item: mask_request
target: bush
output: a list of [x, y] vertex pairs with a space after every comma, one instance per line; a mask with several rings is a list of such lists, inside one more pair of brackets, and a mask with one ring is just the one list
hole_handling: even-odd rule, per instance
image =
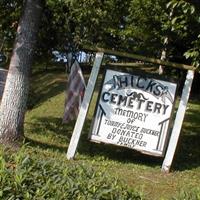
[[99, 170], [95, 170], [91, 167], [85, 166], [82, 164], [76, 164], [64, 161], [59, 163], [54, 160], [34, 159], [22, 152], [12, 156], [4, 153], [0, 154], [0, 199], [7, 200], [25, 199], [38, 200], [48, 199], [57, 200], [68, 200], [66, 199], [75, 200], [96, 200], [105, 199], [134, 200], [139, 200], [143, 198], [136, 192], [127, 188], [120, 181], [115, 178], [108, 176], [105, 171]]

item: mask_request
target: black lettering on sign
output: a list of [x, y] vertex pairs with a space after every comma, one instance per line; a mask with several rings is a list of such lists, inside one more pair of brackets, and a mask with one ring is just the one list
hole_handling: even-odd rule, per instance
[[104, 92], [102, 95], [102, 101], [104, 102], [108, 102], [109, 100], [110, 93], [108, 92]]
[[[140, 110], [144, 112], [151, 112], [153, 113], [165, 115], [169, 106], [170, 105], [162, 104], [157, 102], [149, 101], [143, 99], [137, 98], [137, 100], [132, 96], [126, 96], [120, 95], [116, 93], [103, 92], [101, 99], [104, 103], [108, 103], [129, 108], [134, 108], [135, 106], [137, 110]], [[126, 116], [128, 111], [127, 112], [124, 108], [122, 111], [122, 108], [117, 108], [116, 107], [114, 115], [115, 114]], [[133, 114], [133, 111], [132, 112]], [[135, 118], [136, 120], [136, 117]]]
[[146, 111], [151, 112], [152, 110], [152, 106], [154, 102], [152, 101], [147, 101], [146, 107]]
[[115, 140], [113, 139], [117, 136], [114, 134], [110, 133], [107, 135], [107, 139]]
[[150, 82], [149, 82], [147, 87], [146, 87], [145, 91], [152, 93], [154, 87], [157, 83], [153, 81], [155, 80], [150, 80]]
[[118, 94], [111, 93], [113, 94], [111, 94], [110, 103], [115, 104], [117, 103], [117, 98]]
[[158, 131], [145, 128], [142, 128], [140, 132], [140, 133], [147, 134], [155, 136], [159, 136], [160, 132]]
[[118, 99], [117, 105], [121, 105], [125, 106], [127, 101], [127, 96], [125, 96], [119, 95], [119, 101]]
[[[136, 86], [141, 89], [144, 89], [144, 83], [146, 80], [146, 78], [140, 77], [139, 76], [137, 82]], [[142, 81], [142, 79], [143, 79], [143, 80]]]
[[148, 142], [136, 139], [126, 137], [122, 136], [121, 135], [117, 143], [119, 145], [128, 147], [133, 148], [137, 146], [142, 147], [146, 147], [147, 143]]

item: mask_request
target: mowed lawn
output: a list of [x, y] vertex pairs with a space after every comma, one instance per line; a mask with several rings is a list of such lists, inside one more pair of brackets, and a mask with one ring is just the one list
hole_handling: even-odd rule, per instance
[[90, 126], [94, 111], [96, 99], [98, 95], [99, 87], [101, 80], [101, 74], [97, 85], [95, 91], [79, 144], [75, 160], [71, 161], [66, 161], [66, 154], [74, 126], [74, 121], [67, 124], [62, 124], [62, 119], [64, 108], [64, 102], [67, 78], [64, 71], [45, 71], [33, 75], [31, 89], [29, 104], [29, 109], [26, 115], [25, 124], [26, 150], [31, 154], [35, 154], [37, 159], [53, 159], [66, 162], [66, 165], [81, 164], [101, 170], [101, 167], [110, 177], [116, 177], [126, 185], [138, 191], [144, 199], [149, 199], [153, 200], [162, 199], [183, 199], [187, 197], [193, 197], [193, 193], [196, 193], [200, 191], [200, 127], [200, 102], [194, 99], [189, 102], [179, 142], [172, 167], [171, 173], [167, 174], [161, 172], [161, 167], [163, 159], [140, 154], [135, 151], [110, 145], [99, 144], [93, 143], [88, 140], [88, 135], [90, 131]]

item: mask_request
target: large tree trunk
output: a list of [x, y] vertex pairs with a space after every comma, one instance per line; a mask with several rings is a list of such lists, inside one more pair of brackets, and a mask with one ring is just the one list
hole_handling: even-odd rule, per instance
[[29, 87], [29, 76], [33, 58], [34, 51], [34, 47], [36, 42], [36, 37], [39, 27], [40, 18], [42, 11], [42, 0], [26, 0], [23, 14], [19, 23], [13, 51], [11, 59], [4, 92], [0, 107], [0, 143], [7, 145], [16, 145], [19, 139], [23, 138], [23, 131], [25, 113]]

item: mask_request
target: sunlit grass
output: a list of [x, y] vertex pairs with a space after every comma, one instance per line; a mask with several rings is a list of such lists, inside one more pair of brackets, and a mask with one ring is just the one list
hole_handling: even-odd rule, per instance
[[[180, 140], [174, 160], [171, 174], [163, 174], [161, 171], [162, 159], [152, 157], [143, 155], [129, 149], [116, 147], [109, 145], [97, 144], [89, 142], [87, 138], [89, 133], [95, 107], [95, 102], [98, 95], [98, 88], [96, 88], [89, 112], [87, 117], [79, 144], [76, 156], [76, 160], [71, 162], [80, 163], [95, 167], [104, 167], [109, 174], [113, 176], [118, 177], [126, 184], [130, 187], [135, 188], [143, 194], [146, 199], [170, 199], [182, 190], [188, 191], [192, 188], [198, 188], [200, 183], [200, 136], [199, 132], [200, 128], [200, 105], [198, 101], [190, 101], [180, 137]], [[46, 72], [33, 77], [32, 93], [31, 98], [31, 109], [28, 110], [25, 122], [25, 133], [27, 144], [27, 151], [34, 153], [39, 157], [49, 158], [53, 158], [66, 161], [66, 153], [73, 130], [74, 122], [67, 124], [62, 124], [62, 119], [64, 108], [64, 103], [66, 83], [66, 77], [65, 72], [55, 72], [48, 73]], [[97, 84], [100, 85], [100, 79]]]

